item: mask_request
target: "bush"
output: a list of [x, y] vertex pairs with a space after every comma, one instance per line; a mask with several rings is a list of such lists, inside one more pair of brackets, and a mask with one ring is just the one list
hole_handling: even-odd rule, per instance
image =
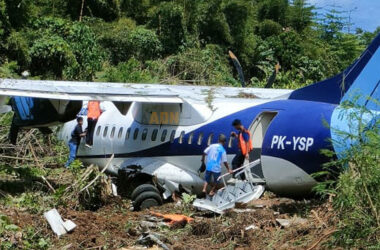
[[[337, 244], [345, 248], [376, 248], [380, 247], [380, 169], [380, 122], [378, 114], [363, 107], [359, 107], [350, 103], [346, 103], [341, 111], [344, 116], [349, 118], [349, 131], [336, 131], [338, 138], [333, 144], [343, 147], [351, 146], [339, 153], [339, 159], [328, 164], [328, 175], [334, 175], [337, 169], [341, 172], [337, 180], [330, 180], [323, 182], [315, 188], [321, 194], [333, 194], [334, 198], [333, 203], [339, 217], [338, 230], [335, 234], [333, 240], [334, 245]], [[327, 153], [331, 156], [331, 151]]]
[[129, 48], [130, 56], [133, 56], [139, 60], [143, 61], [156, 58], [159, 56], [162, 50], [162, 46], [160, 41], [154, 31], [146, 29], [142, 27], [138, 27], [131, 31], [128, 37]]
[[71, 50], [69, 45], [63, 38], [56, 35], [45, 35], [33, 42], [35, 44], [31, 47], [30, 52], [32, 63], [31, 71], [33, 75], [49, 75], [57, 77], [62, 79], [64, 68], [69, 65], [75, 64], [75, 59], [74, 55]]
[[136, 25], [134, 21], [130, 19], [125, 18], [109, 24], [102, 22], [97, 23], [91, 26], [99, 36], [99, 42], [104, 49], [108, 52], [109, 56], [109, 60], [115, 65], [121, 62], [126, 61], [130, 58], [129, 43], [129, 35], [132, 30], [135, 29]]
[[50, 76], [54, 78], [63, 78], [73, 80], [92, 80], [96, 71], [100, 70], [103, 56], [94, 34], [87, 25], [77, 22], [72, 23], [58, 18], [46, 18], [36, 21], [33, 25], [33, 30], [29, 31], [28, 35], [33, 41], [29, 52], [31, 57], [32, 63], [31, 70], [33, 75], [37, 75]]
[[12, 32], [8, 38], [7, 41], [7, 47], [8, 57], [9, 59], [17, 61], [20, 67], [24, 69], [26, 69], [29, 67], [31, 59], [30, 59], [28, 42], [23, 33], [19, 32]]
[[282, 31], [282, 29], [281, 25], [274, 21], [270, 20], [265, 20], [259, 24], [259, 33], [262, 38], [266, 38], [270, 36], [275, 36], [279, 35]]
[[106, 68], [104, 73], [98, 74], [98, 81], [115, 82], [123, 82], [138, 83], [159, 82], [158, 78], [151, 74], [151, 72], [145, 68], [143, 66], [140, 62], [133, 58], [132, 58], [125, 62], [120, 63], [116, 66], [109, 66]]
[[233, 85], [237, 85], [238, 83], [233, 77], [228, 63], [227, 56], [223, 56], [223, 50], [219, 47], [215, 45], [207, 45], [205, 49], [195, 49], [197, 48], [188, 49], [183, 52], [173, 56], [168, 57], [166, 60], [167, 69], [170, 75], [179, 79], [179, 80], [190, 81], [195, 84], [220, 85], [228, 84]]

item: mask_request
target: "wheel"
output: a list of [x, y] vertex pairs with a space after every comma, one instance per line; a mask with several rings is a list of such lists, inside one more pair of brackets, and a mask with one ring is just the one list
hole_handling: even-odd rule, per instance
[[162, 201], [161, 197], [157, 192], [151, 191], [145, 191], [147, 192], [143, 192], [138, 195], [134, 201], [133, 199], [133, 204], [134, 210], [139, 210], [149, 208], [155, 206], [157, 206], [162, 205]]
[[159, 191], [154, 185], [150, 184], [144, 184], [137, 186], [133, 191], [131, 195], [131, 200], [134, 201], [137, 197], [137, 196], [143, 192], [152, 191], [150, 192], [155, 192], [159, 194]]

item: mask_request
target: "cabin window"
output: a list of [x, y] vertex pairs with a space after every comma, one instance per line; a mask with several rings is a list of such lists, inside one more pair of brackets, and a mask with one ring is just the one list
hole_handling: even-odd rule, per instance
[[136, 140], [138, 136], [139, 130], [137, 127], [134, 131], [133, 139]]
[[108, 132], [108, 126], [106, 126], [103, 132], [103, 137], [106, 137]]
[[185, 136], [185, 132], [183, 131], [182, 131], [179, 138], [179, 143], [182, 144], [184, 136]]
[[152, 133], [151, 138], [152, 141], [156, 141], [158, 132], [158, 129], [154, 129]]
[[125, 140], [128, 140], [130, 136], [131, 128], [128, 128], [126, 133]]
[[119, 140], [122, 136], [123, 131], [123, 127], [122, 126], [119, 130], [118, 135]]
[[101, 127], [102, 126], [98, 126], [96, 133], [96, 136], [99, 136], [100, 135]]
[[173, 143], [175, 139], [175, 135], [176, 131], [174, 130], [172, 130], [170, 137], [170, 142]]
[[230, 136], [228, 144], [228, 148], [231, 148], [235, 139], [235, 137], [231, 136]]
[[188, 144], [192, 144], [193, 139], [194, 135], [194, 134], [192, 131], [189, 135], [188, 142]]
[[116, 127], [113, 127], [110, 134], [110, 138], [114, 138], [115, 133], [116, 129]]
[[197, 144], [200, 145], [202, 144], [203, 138], [203, 132], [200, 132], [198, 137]]
[[166, 138], [167, 134], [167, 130], [165, 130], [167, 129], [163, 130], [161, 137], [161, 142], [164, 142]]
[[211, 133], [208, 138], [207, 144], [208, 146], [212, 144], [214, 134], [212, 133]]
[[145, 128], [142, 133], [142, 137], [141, 137], [143, 141], [145, 141], [147, 137], [148, 131], [148, 130], [149, 129]]

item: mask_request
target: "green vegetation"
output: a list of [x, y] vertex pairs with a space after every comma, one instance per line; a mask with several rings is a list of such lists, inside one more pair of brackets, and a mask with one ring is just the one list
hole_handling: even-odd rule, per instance
[[303, 0], [235, 0], [231, 1], [223, 0], [202, 1], [198, 0], [178, 0], [174, 1], [156, 0], [143, 1], [131, 0], [84, 0], [80, 1], [46, 0], [0, 0], [0, 77], [17, 77], [23, 70], [29, 70], [34, 78], [44, 79], [89, 80], [121, 82], [158, 82], [174, 84], [182, 83], [216, 85], [239, 85], [235, 71], [227, 53], [229, 49], [237, 55], [243, 67], [247, 84], [261, 88], [272, 73], [277, 62], [282, 66], [274, 87], [295, 88], [334, 75], [352, 63], [379, 30], [372, 33], [357, 29], [354, 34], [342, 32], [352, 25], [347, 22], [346, 13], [332, 9], [326, 15], [317, 18], [314, 6], [308, 4]]
[[[333, 236], [332, 245], [339, 245], [345, 248], [371, 248], [376, 249], [380, 247], [380, 148], [380, 120], [376, 119], [377, 114], [372, 112], [364, 107], [360, 107], [351, 103], [344, 103], [344, 108], [341, 112], [349, 116], [350, 132], [336, 131], [342, 139], [335, 143], [345, 145], [348, 140], [356, 144], [342, 153], [343, 157], [342, 159], [330, 162], [327, 166], [327, 171], [322, 174], [331, 175], [339, 175], [337, 179], [329, 180], [321, 183], [315, 188], [317, 192], [323, 195], [328, 195], [333, 197], [333, 204], [338, 216], [337, 232]], [[332, 152], [324, 152], [331, 156]], [[372, 122], [368, 126], [368, 120]]]

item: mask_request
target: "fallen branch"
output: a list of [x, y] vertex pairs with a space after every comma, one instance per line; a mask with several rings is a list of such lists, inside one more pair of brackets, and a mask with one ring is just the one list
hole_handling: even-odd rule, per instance
[[8, 156], [0, 155], [0, 158], [10, 159], [19, 160], [30, 161], [34, 161], [34, 159], [30, 158], [18, 157], [12, 156]]
[[73, 188], [79, 183], [86, 179], [93, 171], [93, 164], [91, 164], [77, 180], [71, 185], [66, 188], [65, 191], [66, 192], [72, 188]]
[[87, 189], [92, 185], [93, 185], [98, 178], [103, 174], [108, 167], [112, 161], [114, 157], [114, 153], [110, 158], [106, 165], [102, 170], [91, 182], [78, 192], [78, 194], [82, 193], [83, 191]]
[[[43, 168], [43, 167], [38, 160], [38, 159], [32, 146], [30, 142], [29, 143], [29, 147], [31, 151], [35, 161], [37, 165], [41, 168]], [[40, 177], [43, 179], [43, 180], [52, 191], [54, 194], [56, 191], [46, 178], [43, 176]]]
[[54, 194], [56, 191], [47, 179], [43, 176], [41, 176], [41, 177], [47, 185], [51, 190]]

